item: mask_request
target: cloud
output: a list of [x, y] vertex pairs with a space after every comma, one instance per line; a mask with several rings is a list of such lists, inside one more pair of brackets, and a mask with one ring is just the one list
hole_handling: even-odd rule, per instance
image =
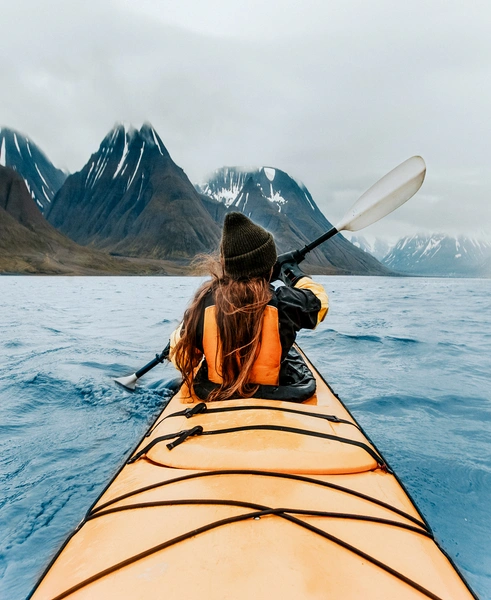
[[2, 9], [0, 121], [31, 136], [57, 165], [78, 171], [116, 121], [153, 122], [173, 157], [195, 182], [222, 165], [272, 165], [284, 170], [305, 183], [330, 220], [337, 221], [354, 200], [384, 174], [411, 155], [421, 154], [428, 163], [427, 180], [419, 196], [377, 226], [382, 234], [408, 230], [441, 230], [470, 232], [491, 226], [489, 203], [491, 181], [487, 174], [490, 161], [488, 111], [491, 104], [491, 42], [488, 35], [491, 11], [486, 3], [426, 2], [395, 3], [383, 0], [330, 2], [279, 0], [180, 2], [110, 0], [64, 3], [58, 0], [20, 0]]

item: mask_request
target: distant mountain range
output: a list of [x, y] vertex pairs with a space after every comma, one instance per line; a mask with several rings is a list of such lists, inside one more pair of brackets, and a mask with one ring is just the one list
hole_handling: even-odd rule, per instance
[[[238, 167], [225, 167], [215, 171], [206, 181], [197, 186], [198, 191], [223, 204], [228, 211], [241, 211], [273, 234], [280, 252], [301, 248], [333, 227], [317, 206], [307, 188], [283, 171], [273, 167], [263, 167], [252, 170], [245, 170]], [[314, 272], [357, 274], [390, 274], [390, 270], [384, 267], [374, 258], [355, 247], [339, 234], [309, 254], [306, 263]]]
[[26, 136], [14, 130], [3, 127], [0, 131], [0, 165], [12, 168], [21, 175], [31, 196], [43, 214], [48, 209], [55, 194], [62, 186], [67, 177], [66, 173], [56, 168], [38, 146]]
[[423, 233], [400, 238], [396, 244], [389, 244], [386, 240], [377, 239], [372, 243], [368, 242], [363, 236], [357, 235], [351, 237], [351, 242], [365, 252], [374, 255], [386, 266], [398, 273], [411, 275], [445, 277], [489, 277], [491, 273], [491, 243], [466, 236], [455, 237], [443, 234], [436, 234]]
[[[109, 132], [82, 170], [69, 176], [54, 166], [42, 151], [27, 137], [9, 128], [0, 128], [0, 164], [11, 168], [1, 167], [0, 214], [0, 272], [125, 272], [183, 272], [195, 254], [218, 250], [223, 218], [228, 211], [241, 211], [273, 233], [280, 253], [302, 247], [332, 227], [317, 206], [307, 188], [280, 169], [269, 166], [252, 169], [225, 167], [217, 170], [201, 184], [193, 186], [181, 167], [175, 164], [154, 128], [146, 122], [140, 130], [119, 123]], [[403, 238], [392, 248], [381, 239], [370, 245], [363, 236], [357, 234], [349, 241], [339, 234], [309, 254], [305, 266], [311, 273], [382, 275], [401, 274], [447, 276], [491, 276], [491, 249], [489, 244], [463, 237], [456, 238], [440, 235], [422, 235]], [[128, 258], [116, 260], [109, 255]]]
[[53, 200], [46, 214], [50, 223], [78, 243], [95, 247], [115, 254], [163, 259], [188, 259], [201, 252], [208, 252], [217, 248], [220, 237], [220, 228], [205, 208], [199, 195], [182, 169], [173, 162], [161, 139], [151, 125], [145, 123], [140, 130], [119, 124], [112, 129], [81, 171], [69, 176]]
[[383, 259], [389, 252], [392, 247], [392, 245], [384, 239], [376, 238], [374, 242], [370, 243], [363, 235], [356, 234], [351, 236], [350, 241], [353, 245], [365, 252], [369, 253], [380, 261], [383, 261]]
[[[49, 222], [78, 243], [119, 255], [176, 260], [189, 260], [199, 253], [217, 250], [221, 234], [221, 226], [225, 213], [230, 210], [242, 210], [274, 234], [280, 252], [298, 248], [320, 235], [331, 226], [316, 205], [307, 189], [297, 183], [284, 172], [273, 168], [265, 168], [250, 172], [236, 168], [217, 171], [205, 184], [195, 189], [182, 169], [173, 162], [161, 139], [151, 125], [146, 123], [139, 130], [119, 124], [112, 129], [81, 171], [69, 176], [46, 212]], [[388, 269], [339, 236], [309, 256], [310, 265], [316, 272], [356, 274], [390, 274]]]
[[491, 244], [486, 242], [463, 236], [453, 237], [442, 234], [420, 234], [402, 238], [397, 243], [386, 255], [382, 260], [385, 265], [398, 272], [416, 275], [439, 276], [486, 276], [489, 271], [487, 266], [491, 258]]

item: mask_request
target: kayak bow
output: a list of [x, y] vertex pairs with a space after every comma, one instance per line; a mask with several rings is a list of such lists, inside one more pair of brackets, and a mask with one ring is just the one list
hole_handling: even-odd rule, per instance
[[183, 387], [169, 404], [54, 559], [33, 592], [32, 599], [160, 599], [164, 597], [190, 599], [308, 598], [313, 599], [467, 599], [476, 597], [434, 539], [429, 526], [370, 439], [316, 370], [317, 393], [305, 404], [256, 399], [206, 403], [190, 396]]

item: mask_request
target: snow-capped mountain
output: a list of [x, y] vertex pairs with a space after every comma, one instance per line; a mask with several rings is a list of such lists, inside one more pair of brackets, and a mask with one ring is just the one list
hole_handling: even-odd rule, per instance
[[[248, 205], [249, 198], [244, 196], [244, 186], [250, 178], [259, 189], [263, 198], [267, 199], [276, 209], [278, 213], [286, 213], [291, 212], [293, 206], [298, 209], [299, 203], [313, 211], [317, 218], [324, 220], [325, 218], [316, 205], [309, 191], [303, 184], [296, 181], [282, 170], [271, 167], [266, 167], [250, 170], [243, 169], [239, 167], [224, 167], [215, 171], [206, 182], [196, 186], [199, 191], [225, 204], [227, 208], [234, 210], [241, 210], [245, 212], [254, 212], [254, 206]], [[241, 209], [240, 206], [243, 199], [244, 203]]]
[[484, 265], [491, 257], [491, 243], [463, 236], [453, 237], [443, 234], [419, 234], [400, 239], [392, 249], [383, 259], [383, 263], [398, 272], [420, 275], [437, 276], [478, 276], [484, 273]]
[[189, 258], [200, 252], [211, 251], [219, 245], [220, 228], [204, 207], [200, 197], [182, 169], [175, 164], [154, 128], [146, 122], [140, 130], [119, 123], [109, 133], [81, 171], [69, 177], [54, 199], [47, 215], [49, 222], [80, 244], [91, 244], [117, 254], [158, 258]]
[[352, 235], [350, 239], [351, 243], [362, 250], [362, 251], [367, 252], [376, 258], [380, 261], [388, 254], [392, 246], [390, 243], [385, 240], [380, 238], [376, 238], [373, 243], [370, 243], [364, 236], [360, 235]]
[[56, 168], [38, 146], [26, 136], [9, 128], [1, 127], [0, 132], [0, 165], [9, 167], [17, 171], [23, 178], [31, 196], [43, 214], [48, 209], [55, 194], [61, 187], [67, 177], [66, 173]]
[[[215, 171], [208, 180], [196, 187], [200, 192], [209, 194], [214, 199], [223, 203], [229, 211], [235, 210], [242, 212], [273, 233], [280, 252], [284, 252], [302, 247], [320, 236], [332, 226], [317, 206], [307, 188], [280, 169], [269, 167], [247, 170], [237, 167], [225, 167]], [[385, 274], [389, 273], [377, 260], [356, 248], [339, 234], [309, 254], [307, 261], [319, 271], [330, 273]]]
[[196, 185], [196, 189], [201, 193], [214, 199], [222, 203], [228, 208], [235, 200], [242, 189], [246, 180], [252, 173], [256, 173], [258, 170], [250, 171], [237, 167], [222, 167], [214, 172], [207, 181]]

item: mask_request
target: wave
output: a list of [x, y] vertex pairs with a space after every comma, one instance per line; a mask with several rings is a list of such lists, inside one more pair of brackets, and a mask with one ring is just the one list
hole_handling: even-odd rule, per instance
[[361, 334], [353, 334], [345, 333], [332, 329], [323, 329], [320, 333], [317, 342], [320, 346], [323, 342], [322, 337], [330, 337], [335, 339], [372, 342], [377, 343], [386, 343], [384, 342], [407, 344], [423, 344], [424, 342], [415, 338], [389, 335], [379, 335], [363, 333]]
[[18, 340], [9, 340], [3, 344], [4, 348], [9, 349], [21, 347], [25, 345], [25, 344]]
[[62, 331], [58, 329], [56, 329], [52, 327], [46, 326], [42, 326], [42, 330], [43, 329], [46, 331], [53, 333], [57, 335], [64, 335], [66, 334]]

